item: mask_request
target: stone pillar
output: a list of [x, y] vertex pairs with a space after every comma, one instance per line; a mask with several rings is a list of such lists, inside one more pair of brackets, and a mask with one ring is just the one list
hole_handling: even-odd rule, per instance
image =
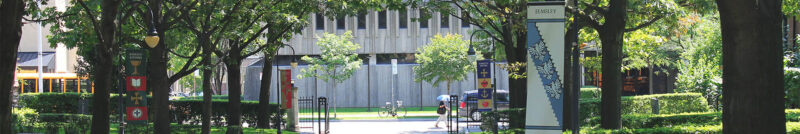
[[299, 115], [298, 117], [299, 112], [298, 101], [297, 95], [298, 89], [297, 87], [293, 87], [291, 91], [292, 96], [291, 97], [291, 105], [292, 107], [287, 110], [287, 122], [286, 129], [290, 131], [296, 131], [297, 125], [299, 121]]

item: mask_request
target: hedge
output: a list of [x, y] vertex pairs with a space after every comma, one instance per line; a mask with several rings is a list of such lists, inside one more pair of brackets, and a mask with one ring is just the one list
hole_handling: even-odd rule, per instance
[[[89, 93], [79, 93], [70, 92], [66, 93], [24, 93], [19, 96], [19, 105], [23, 107], [30, 108], [40, 113], [65, 113], [80, 114], [81, 100], [86, 104], [86, 114], [91, 114], [92, 110], [93, 98], [93, 94]], [[119, 94], [111, 94], [110, 99], [109, 108], [111, 113], [118, 113], [117, 110], [119, 110], [118, 101], [119, 103]], [[146, 96], [148, 100], [148, 106], [153, 102], [151, 96]]]
[[601, 94], [601, 89], [597, 88], [581, 88], [580, 91], [580, 99], [587, 99], [600, 98]]
[[[648, 114], [652, 113], [651, 98], [655, 98], [659, 100], [659, 114], [670, 114], [694, 112], [706, 112], [710, 110], [704, 97], [699, 93], [672, 93], [670, 94], [642, 95], [643, 96], [625, 96], [621, 98], [621, 115], [632, 114]], [[600, 116], [600, 107], [601, 99], [582, 99], [579, 104], [580, 108], [579, 113], [580, 120], [585, 120], [590, 117]]]
[[[190, 124], [196, 125], [201, 123], [202, 108], [203, 100], [172, 100], [173, 109], [171, 111], [175, 116], [173, 122], [184, 123], [182, 122], [187, 122]], [[222, 125], [224, 119], [223, 117], [227, 116], [228, 108], [228, 101], [226, 100], [217, 99], [212, 101], [212, 116], [211, 116], [213, 124]], [[251, 124], [256, 125], [257, 111], [258, 105], [258, 101], [241, 101], [242, 121]], [[281, 116], [275, 116], [273, 113], [277, 112], [279, 105], [272, 102], [269, 106], [272, 111], [267, 113], [271, 116], [273, 121]]]
[[[55, 113], [76, 114], [80, 113], [81, 101], [86, 102], [87, 114], [91, 114], [93, 94], [87, 93], [25, 93], [20, 95], [19, 104], [23, 107], [32, 109], [39, 113]], [[184, 99], [182, 100], [169, 100], [172, 104], [170, 111], [172, 115], [172, 122], [182, 123], [187, 122], [190, 124], [200, 124], [202, 112], [202, 100], [198, 99]], [[216, 99], [212, 101], [212, 122], [220, 125], [224, 125], [224, 118], [227, 114], [227, 99]], [[256, 117], [257, 113], [258, 101], [241, 101], [242, 121], [252, 124], [256, 123]], [[110, 112], [112, 116], [116, 116], [119, 110], [118, 103], [119, 96], [112, 93], [110, 100]], [[267, 114], [276, 113], [278, 105], [274, 103], [270, 104], [272, 111]], [[153, 102], [151, 97], [147, 96], [149, 106]], [[119, 118], [117, 117], [112, 118], [113, 121]], [[275, 120], [280, 116], [274, 116]], [[153, 116], [149, 116], [152, 121]], [[148, 110], [152, 112], [154, 110]]]
[[13, 109], [12, 122], [13, 128], [15, 133], [32, 132], [38, 132], [55, 133], [59, 132], [59, 129], [64, 129], [64, 132], [71, 133], [87, 133], [90, 129], [92, 115], [74, 114], [52, 113], [37, 113], [31, 109], [21, 108], [23, 109]]
[[[608, 129], [586, 129], [582, 128], [580, 133], [583, 134], [693, 134], [697, 133], [708, 134], [722, 134], [722, 124], [717, 125], [695, 126], [694, 125], [678, 126], [659, 127], [653, 128], [624, 129], [606, 130]], [[786, 132], [792, 134], [800, 134], [800, 122], [786, 122]], [[564, 134], [568, 134], [566, 131]]]
[[800, 68], [790, 67], [786, 67], [788, 68], [784, 68], [784, 88], [786, 95], [784, 96], [785, 102], [785, 107], [788, 108], [800, 108]]
[[499, 113], [499, 115], [496, 115], [501, 119], [498, 121], [506, 121], [510, 123], [508, 124], [524, 124], [525, 114], [525, 108], [510, 108], [512, 109], [501, 110], [497, 111], [481, 112], [481, 119], [482, 117], [480, 128], [483, 130], [492, 130], [493, 125], [495, 119], [495, 115]]
[[[629, 128], [633, 129], [640, 128], [648, 128], [663, 127], [687, 125], [701, 126], [712, 125], [717, 125], [721, 124], [722, 120], [720, 112], [699, 112], [697, 113], [691, 113], [669, 114], [627, 114], [621, 116], [622, 126], [625, 128]], [[796, 122], [800, 121], [800, 109], [785, 109], [785, 114], [787, 122]], [[595, 128], [600, 124], [600, 117], [592, 117], [583, 122], [583, 126]]]
[[[203, 98], [203, 96], [189, 96], [187, 97], [183, 97], [179, 99], [184, 100], [193, 100], [197, 99], [202, 100]], [[228, 99], [228, 95], [213, 95], [212, 98], [214, 100], [218, 99], [222, 99], [226, 100]], [[241, 97], [242, 100], [244, 100], [244, 97]]]

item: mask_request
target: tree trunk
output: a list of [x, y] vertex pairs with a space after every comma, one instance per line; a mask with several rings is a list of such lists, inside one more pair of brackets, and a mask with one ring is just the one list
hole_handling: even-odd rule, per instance
[[[573, 111], [572, 107], [572, 103], [575, 99], [570, 95], [574, 92], [579, 91], [579, 87], [573, 87], [574, 84], [570, 84], [577, 81], [577, 79], [572, 77], [571, 73], [580, 73], [578, 72], [573, 72], [571, 60], [579, 60], [577, 59], [572, 59], [572, 53], [571, 49], [573, 44], [578, 44], [578, 33], [580, 30], [581, 26], [578, 25], [578, 23], [571, 23], [565, 34], [564, 55], [565, 58], [564, 63], [564, 84], [563, 82], [564, 88], [564, 94], [563, 109], [562, 113], [564, 121], [564, 126], [561, 130], [576, 130], [572, 125], [571, 111]], [[573, 17], [573, 19], [578, 19], [578, 17]], [[580, 22], [576, 20], [575, 22]]]
[[[241, 88], [240, 67], [241, 61], [240, 54], [242, 50], [235, 47], [231, 47], [229, 57], [226, 63], [228, 75], [228, 90], [229, 96], [228, 111], [229, 116], [227, 119], [228, 129], [227, 133], [240, 133], [241, 129]], [[237, 128], [233, 130], [231, 127]]]
[[[166, 59], [167, 54], [166, 47], [164, 40], [160, 40], [159, 45], [154, 48], [149, 49], [148, 79], [148, 86], [153, 93], [152, 99], [153, 99], [152, 107], [152, 111], [154, 123], [154, 130], [157, 132], [163, 132], [167, 133], [170, 132], [171, 115], [169, 109], [171, 104], [169, 100], [170, 87], [171, 83], [168, 79], [167, 72], [167, 63], [168, 59]], [[158, 33], [163, 35], [163, 32]]]
[[[447, 86], [447, 94], [450, 95], [451, 95], [450, 88], [450, 86], [451, 80], [447, 80], [446, 84]], [[452, 99], [451, 101], [453, 101]]]
[[25, 3], [21, 0], [4, 0], [0, 6], [0, 25], [4, 26], [0, 28], [0, 43], [4, 49], [0, 49], [0, 122], [7, 122], [0, 124], [0, 133], [12, 133], [11, 123], [12, 101], [12, 95], [13, 93], [12, 88], [14, 84], [14, 79], [16, 67], [17, 55], [17, 51], [21, 36], [21, 31], [22, 23], [21, 23], [23, 11], [25, 7]]
[[94, 65], [96, 66], [94, 75], [95, 91], [93, 100], [92, 117], [92, 134], [107, 134], [109, 131], [109, 93], [108, 89], [112, 88], [111, 83], [111, 79], [113, 79], [111, 75], [113, 72], [113, 66], [112, 62], [111, 55], [108, 51], [104, 52], [99, 52], [106, 50], [107, 46], [103, 45], [98, 45], [95, 50], [97, 51], [97, 61]]
[[602, 77], [603, 82], [602, 86], [601, 109], [601, 127], [607, 129], [617, 129], [621, 127], [620, 114], [622, 80], [621, 65], [623, 41], [623, 35], [627, 18], [626, 16], [627, 0], [611, 0], [609, 4], [609, 9], [605, 19], [606, 21], [601, 30], [598, 30], [601, 39], [602, 47], [602, 53], [603, 57], [602, 62], [602, 72], [607, 72]]
[[270, 116], [271, 112], [268, 112], [271, 110], [269, 106], [270, 100], [269, 101], [270, 95], [270, 87], [272, 75], [271, 73], [272, 68], [272, 64], [273, 58], [267, 58], [273, 56], [271, 55], [263, 57], [263, 65], [261, 78], [260, 85], [259, 96], [258, 113], [257, 117], [258, 119], [257, 128], [270, 128]]
[[214, 68], [215, 72], [213, 78], [215, 85], [214, 83], [215, 93], [217, 95], [223, 95], [222, 90], [223, 86], [222, 82], [225, 75], [226, 70], [226, 66], [217, 64], [216, 64], [212, 66], [216, 67]]
[[109, 133], [109, 89], [111, 89], [113, 68], [113, 60], [112, 58], [117, 54], [113, 51], [115, 46], [116, 25], [115, 21], [117, 17], [120, 1], [110, 0], [106, 1], [103, 1], [102, 5], [101, 22], [100, 27], [94, 27], [102, 30], [98, 34], [102, 34], [102, 39], [100, 39], [100, 43], [95, 48], [97, 61], [94, 65], [96, 66], [94, 84], [95, 84], [95, 88], [92, 113], [92, 124], [91, 133], [96, 134], [105, 134]]
[[[503, 39], [509, 42], [515, 44], [505, 44], [506, 56], [509, 63], [527, 63], [527, 59], [528, 55], [526, 46], [527, 30], [516, 30], [511, 26], [517, 23], [524, 23], [522, 22], [504, 22], [503, 26], [503, 30], [510, 34], [503, 34]], [[509, 78], [509, 86], [510, 108], [526, 108], [527, 104], [527, 78], [521, 78], [517, 79]], [[526, 123], [522, 120], [509, 120], [510, 128], [524, 128]], [[527, 67], [520, 67], [517, 73], [520, 74], [523, 72], [527, 72]], [[525, 119], [524, 114], [519, 117]], [[509, 21], [514, 21], [514, 18], [510, 18]], [[520, 21], [524, 21], [524, 18], [519, 20]], [[515, 41], [514, 38], [520, 39]]]
[[650, 93], [650, 94], [654, 94], [653, 77], [654, 79], [653, 74], [654, 70], [653, 72], [654, 67], [651, 64], [648, 69], [649, 70], [648, 73], [648, 89]]
[[201, 118], [202, 126], [201, 130], [202, 134], [209, 134], [210, 132], [211, 121], [212, 109], [212, 100], [213, 92], [211, 82], [212, 76], [212, 72], [215, 66], [212, 65], [212, 51], [213, 47], [207, 39], [204, 34], [200, 39], [203, 50], [203, 56], [202, 59], [206, 60], [202, 63], [205, 67], [201, 68], [202, 70], [203, 82], [202, 80], [203, 103], [202, 113]]
[[[203, 76], [202, 91], [203, 89], [203, 108], [202, 113], [203, 111], [202, 118], [202, 134], [209, 134], [210, 132], [212, 108], [212, 100], [213, 92], [211, 88], [211, 78], [212, 72], [210, 68], [207, 68], [202, 70]], [[209, 58], [210, 58], [210, 53], [209, 56], [204, 56], [204, 59]], [[207, 64], [205, 65], [209, 65], [211, 64]], [[206, 66], [209, 67], [211, 66]]]
[[723, 110], [722, 117], [724, 133], [786, 133], [784, 110], [784, 89], [782, 63], [781, 12], [781, 1], [774, 1], [764, 0], [760, 1], [746, 0], [718, 0], [722, 34], [723, 48]]
[[148, 0], [148, 6], [152, 9], [153, 17], [145, 21], [149, 21], [153, 22], [158, 31], [158, 35], [161, 39], [156, 47], [149, 49], [148, 80], [148, 87], [151, 89], [153, 102], [151, 107], [154, 121], [154, 131], [162, 133], [171, 133], [170, 126], [171, 120], [169, 94], [171, 90], [172, 81], [170, 81], [167, 71], [168, 66], [167, 62], [169, 61], [168, 57], [167, 49], [169, 49], [165, 43], [166, 36], [165, 35], [167, 27], [163, 26], [161, 22], [162, 14], [161, 10], [162, 0]]

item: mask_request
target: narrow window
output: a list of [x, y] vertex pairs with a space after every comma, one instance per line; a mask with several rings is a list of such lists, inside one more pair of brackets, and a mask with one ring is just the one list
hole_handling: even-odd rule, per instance
[[469, 21], [467, 20], [471, 19], [469, 13], [465, 11], [463, 13], [462, 11], [461, 22], [461, 26], [464, 27], [470, 27]]
[[323, 18], [322, 14], [316, 14], [315, 17], [316, 25], [316, 29], [319, 30], [323, 30], [324, 28], [324, 16]]
[[345, 17], [341, 16], [343, 17], [338, 17], [336, 21], [338, 22], [336, 22], [337, 26], [337, 29], [345, 29]]
[[380, 11], [378, 14], [378, 28], [381, 29], [386, 29], [387, 27], [387, 19], [386, 21], [387, 17], [387, 13], [384, 9], [384, 11]]
[[449, 28], [449, 14], [445, 13], [440, 13], [441, 19], [441, 28]]
[[366, 13], [360, 13], [358, 16], [358, 23], [357, 25], [358, 29], [366, 29]]
[[405, 10], [401, 10], [399, 12], [398, 10], [399, 18], [398, 16], [399, 20], [398, 18], [399, 24], [399, 28], [407, 28], [407, 11]]
[[423, 19], [423, 16], [427, 15], [425, 13], [427, 12], [420, 12], [420, 19], [419, 17], [418, 21], [420, 24], [420, 28], [428, 28], [429, 22], [428, 24], [428, 20], [427, 18]]

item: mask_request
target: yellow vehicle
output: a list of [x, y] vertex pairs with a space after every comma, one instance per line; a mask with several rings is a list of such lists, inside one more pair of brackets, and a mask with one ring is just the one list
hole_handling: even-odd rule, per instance
[[39, 89], [41, 88], [43, 92], [70, 92], [87, 93], [85, 92], [94, 93], [94, 86], [92, 82], [87, 80], [88, 77], [81, 77], [74, 73], [42, 73], [43, 87], [39, 87], [38, 83], [38, 75], [35, 71], [27, 72], [21, 71], [15, 74], [18, 81], [20, 93], [39, 93]]

